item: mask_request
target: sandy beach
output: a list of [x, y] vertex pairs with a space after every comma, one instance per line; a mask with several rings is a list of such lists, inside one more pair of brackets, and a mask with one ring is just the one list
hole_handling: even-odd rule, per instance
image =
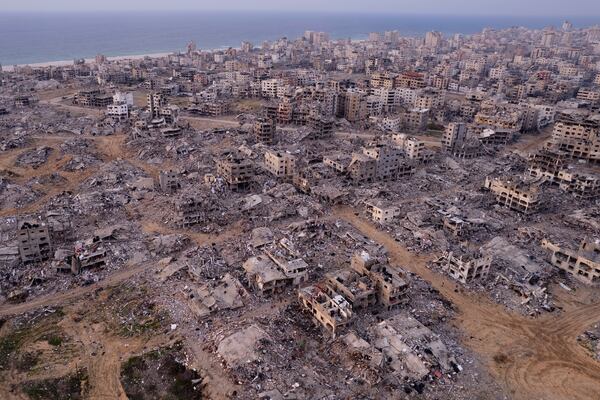
[[[133, 60], [142, 59], [146, 57], [155, 58], [164, 57], [174, 53], [175, 52], [164, 52], [162, 53], [154, 53], [146, 54], [130, 55], [107, 57], [108, 61]], [[51, 61], [38, 63], [22, 64], [18, 64], [17, 67], [23, 67], [27, 66], [35, 68], [55, 66], [56, 67], [72, 65], [74, 60], [60, 60], [58, 61]], [[2, 67], [4, 71], [14, 71], [14, 66], [10, 65]], [[85, 63], [95, 63], [95, 58], [85, 58]]]

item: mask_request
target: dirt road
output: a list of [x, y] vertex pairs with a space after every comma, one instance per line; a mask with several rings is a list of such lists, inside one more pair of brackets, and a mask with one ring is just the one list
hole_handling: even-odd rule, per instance
[[458, 285], [447, 277], [427, 268], [426, 263], [433, 255], [414, 254], [409, 252], [385, 232], [378, 230], [374, 225], [355, 215], [351, 208], [343, 207], [334, 211], [339, 218], [350, 223], [371, 239], [385, 246], [393, 263], [421, 276], [457, 307], [458, 315], [454, 323], [464, 334], [463, 343], [479, 354], [491, 372], [516, 400], [587, 400], [600, 398], [600, 364], [592, 359], [576, 341], [576, 337], [588, 326], [600, 321], [600, 304], [580, 304], [562, 315], [552, 315], [534, 320], [510, 312], [485, 297], [455, 289]]

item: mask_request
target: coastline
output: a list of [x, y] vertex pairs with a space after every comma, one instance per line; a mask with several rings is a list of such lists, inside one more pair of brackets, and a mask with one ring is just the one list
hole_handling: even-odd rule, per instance
[[[155, 58], [165, 57], [169, 55], [174, 53], [175, 51], [170, 52], [155, 53], [139, 54], [107, 57], [107, 61], [135, 60], [146, 58], [146, 57]], [[57, 67], [61, 67], [68, 66], [73, 64], [73, 60], [58, 60], [56, 61], [49, 61], [36, 63], [22, 64], [17, 64], [16, 67], [29, 67], [34, 68]], [[4, 71], [11, 72], [14, 70], [14, 65], [1, 66]], [[86, 63], [95, 63], [95, 58], [84, 58]]]
[[[2, 70], [9, 72], [13, 72], [15, 67], [29, 67], [34, 68], [57, 67], [62, 67], [72, 65], [74, 60], [59, 60], [55, 61], [48, 61], [35, 63], [31, 63], [12, 65], [2, 65]], [[159, 58], [174, 54], [182, 50], [174, 50], [169, 52], [164, 52], [128, 55], [112, 56], [108, 56], [106, 57], [108, 61], [137, 60], [148, 57], [153, 58]], [[353, 43], [362, 43], [367, 41], [366, 34], [361, 33], [349, 38]], [[241, 50], [241, 47], [227, 46], [223, 46], [215, 48], [202, 50], [212, 52], [232, 48], [236, 50]], [[84, 58], [85, 62], [89, 64], [94, 64], [96, 59], [91, 57], [89, 58]], [[342, 39], [333, 39], [337, 41]]]

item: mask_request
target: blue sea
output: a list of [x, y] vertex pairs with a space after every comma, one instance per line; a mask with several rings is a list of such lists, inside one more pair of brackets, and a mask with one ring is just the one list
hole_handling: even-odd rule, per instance
[[189, 40], [194, 40], [201, 49], [213, 49], [231, 46], [239, 47], [242, 40], [248, 40], [258, 45], [265, 40], [274, 40], [284, 36], [291, 38], [300, 37], [305, 30], [327, 31], [333, 39], [342, 38], [363, 39], [372, 31], [398, 30], [404, 36], [419, 35], [431, 30], [438, 30], [445, 34], [461, 33], [468, 34], [479, 32], [485, 27], [498, 28], [521, 26], [532, 28], [541, 28], [551, 25], [560, 26], [564, 19], [568, 19], [577, 27], [589, 26], [600, 23], [600, 17], [513, 17], [491, 16], [442, 16], [379, 14], [265, 12], [180, 12], [28, 13], [3, 13], [0, 9], [0, 64], [7, 65], [34, 63], [92, 57], [99, 53], [109, 56], [133, 55], [168, 52], [184, 49]]

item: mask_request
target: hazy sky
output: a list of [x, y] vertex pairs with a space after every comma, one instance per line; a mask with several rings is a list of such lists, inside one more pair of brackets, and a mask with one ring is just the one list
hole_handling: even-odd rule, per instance
[[127, 0], [0, 0], [0, 11], [78, 11], [101, 10], [119, 11], [144, 9], [151, 10], [268, 10], [338, 11], [381, 12], [435, 14], [519, 15], [570, 16], [587, 16], [600, 15], [600, 0], [307, 0], [297, 1], [275, 0]]

